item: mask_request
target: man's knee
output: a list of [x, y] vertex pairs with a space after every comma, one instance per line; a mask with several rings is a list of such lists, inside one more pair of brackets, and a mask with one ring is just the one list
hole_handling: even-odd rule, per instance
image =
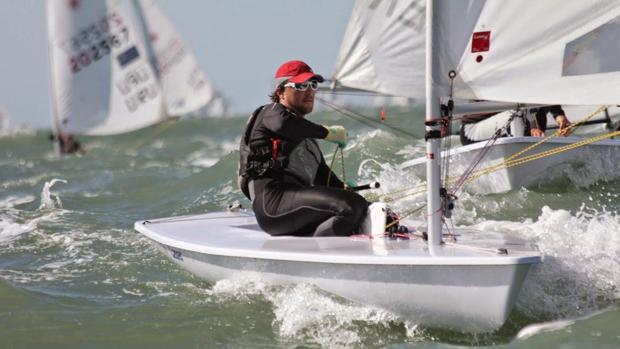
[[363, 197], [356, 193], [350, 192], [344, 192], [347, 194], [344, 198], [345, 205], [343, 205], [344, 210], [342, 211], [342, 215], [348, 218], [349, 220], [357, 222], [361, 221], [365, 216], [367, 211], [368, 205], [367, 201]]

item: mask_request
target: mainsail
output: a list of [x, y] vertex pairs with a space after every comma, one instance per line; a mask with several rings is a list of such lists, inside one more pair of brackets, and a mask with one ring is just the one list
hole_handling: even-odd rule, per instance
[[[523, 2], [516, 0], [499, 1], [469, 0], [457, 1], [441, 0], [434, 6], [440, 14], [435, 25], [442, 46], [433, 59], [439, 59], [434, 80], [446, 96], [450, 93], [449, 71], [456, 72], [452, 97], [467, 100], [483, 100], [539, 104], [603, 105], [618, 104], [617, 97], [620, 90], [620, 61], [616, 59], [620, 53], [620, 3], [612, 0], [602, 0], [559, 4], [553, 1], [540, 1], [523, 6]], [[333, 77], [335, 88], [353, 88], [402, 97], [419, 98], [423, 96], [424, 64], [425, 0], [384, 1], [372, 0], [357, 0], [340, 49]]]
[[372, 0], [358, 0], [355, 4], [340, 50], [335, 71], [332, 77], [336, 88], [347, 88], [365, 90], [388, 95], [415, 98], [424, 98], [424, 84], [425, 0], [386, 1]]
[[518, 0], [488, 1], [478, 0], [460, 1], [438, 0], [435, 5], [436, 16], [435, 29], [441, 48], [432, 58], [439, 60], [432, 80], [442, 96], [450, 95], [449, 71], [455, 71], [453, 96], [458, 98], [526, 103], [588, 105], [603, 105], [618, 104], [620, 97], [620, 62], [617, 58], [620, 54], [620, 2], [613, 0], [563, 2], [555, 1], [536, 1], [525, 4]]
[[159, 77], [163, 92], [166, 111], [169, 116], [181, 116], [189, 114], [213, 102], [216, 98], [215, 91], [208, 81], [205, 74], [199, 66], [193, 54], [184, 44], [171, 23], [153, 0], [132, 0], [145, 38], [149, 46], [150, 60]]
[[148, 62], [145, 49], [124, 9], [117, 0], [72, 0], [68, 1], [47, 1], [48, 32], [53, 126], [56, 133], [64, 133], [98, 135], [116, 134], [136, 130], [164, 120], [160, 87], [151, 66]]

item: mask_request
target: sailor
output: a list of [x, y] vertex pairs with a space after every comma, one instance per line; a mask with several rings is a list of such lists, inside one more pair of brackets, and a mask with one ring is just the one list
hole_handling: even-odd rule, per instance
[[84, 154], [85, 152], [80, 143], [72, 134], [66, 133], [61, 132], [56, 135], [52, 134], [50, 136], [50, 140], [54, 142], [54, 140], [58, 142], [60, 154]]
[[486, 140], [492, 138], [498, 128], [502, 128], [508, 125], [501, 133], [501, 137], [514, 136], [523, 136], [544, 137], [547, 126], [547, 117], [549, 116], [555, 119], [559, 127], [561, 135], [566, 136], [570, 134], [570, 122], [566, 116], [564, 111], [560, 105], [549, 106], [529, 109], [526, 117], [519, 116], [515, 110], [510, 110], [499, 113], [469, 115], [463, 116], [460, 131], [460, 138], [463, 145]]
[[367, 213], [368, 204], [364, 198], [356, 193], [345, 189], [345, 185], [327, 166], [316, 139], [323, 139], [337, 144], [342, 148], [346, 147], [347, 135], [344, 126], [324, 126], [311, 122], [304, 117], [313, 110], [315, 93], [319, 83], [325, 79], [316, 73], [304, 62], [295, 60], [282, 64], [276, 71], [274, 92], [270, 96], [272, 103], [260, 107], [254, 111], [247, 123], [241, 140], [238, 179], [239, 187], [250, 200], [258, 222], [262, 229], [271, 235], [322, 236], [346, 236], [357, 233]]

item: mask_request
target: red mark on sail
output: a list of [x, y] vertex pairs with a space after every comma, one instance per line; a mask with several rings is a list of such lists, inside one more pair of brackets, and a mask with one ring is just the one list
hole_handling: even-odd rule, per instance
[[472, 53], [481, 52], [485, 52], [489, 51], [490, 47], [490, 39], [491, 31], [485, 31], [483, 32], [474, 32], [472, 35], [472, 46], [471, 51]]

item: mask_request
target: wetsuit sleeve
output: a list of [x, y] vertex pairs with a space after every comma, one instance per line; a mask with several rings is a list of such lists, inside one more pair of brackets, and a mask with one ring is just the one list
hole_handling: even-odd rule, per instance
[[[333, 171], [331, 171], [329, 167], [323, 159], [319, 165], [317, 172], [316, 179], [314, 184], [319, 185], [332, 187], [339, 188], [344, 188], [344, 184]], [[329, 185], [328, 185], [327, 181], [328, 177], [330, 178]]]
[[268, 113], [264, 116], [263, 121], [264, 126], [276, 134], [284, 138], [295, 140], [299, 140], [309, 138], [322, 139], [326, 137], [328, 132], [324, 127], [303, 118], [297, 117], [283, 109], [274, 113]]

